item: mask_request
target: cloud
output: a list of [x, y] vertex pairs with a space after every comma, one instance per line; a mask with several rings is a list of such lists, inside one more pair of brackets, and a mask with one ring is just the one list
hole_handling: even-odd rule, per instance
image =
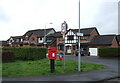
[[[0, 28], [2, 28], [3, 33], [0, 33], [0, 35], [4, 35], [3, 36], [0, 40], [6, 39], [10, 36], [22, 35], [23, 34], [27, 31], [32, 29], [36, 29], [45, 28], [45, 24], [48, 23], [52, 22], [56, 30], [61, 30], [61, 23], [65, 20], [68, 24], [69, 26], [73, 28], [74, 26], [75, 28], [78, 23], [79, 22], [76, 22], [77, 17], [78, 19], [78, 13], [75, 12], [78, 12], [78, 0], [2, 0], [0, 1], [0, 5], [1, 9], [5, 12], [0, 16], [6, 20], [9, 18], [11, 18], [10, 19], [9, 23], [5, 22], [5, 21], [0, 23]], [[5, 33], [10, 33], [8, 34], [3, 34]]]
[[[4, 35], [1, 37], [0, 36], [0, 40], [5, 40], [9, 38], [11, 36], [23, 35], [26, 31], [34, 29], [38, 29], [45, 28], [46, 23], [48, 23], [52, 22], [54, 27], [57, 31], [61, 30], [61, 24], [64, 20], [65, 21], [68, 23], [69, 28], [78, 28], [78, 0], [0, 0], [0, 27], [2, 32], [0, 32], [0, 35]], [[117, 11], [116, 5], [115, 5], [111, 2], [110, 4], [108, 1], [106, 5], [105, 2], [98, 0], [80, 0], [81, 1], [81, 13], [80, 11], [81, 19], [81, 27], [87, 27], [96, 26], [100, 32], [101, 34], [108, 33], [116, 33], [117, 28], [113, 29], [113, 27], [117, 27], [116, 21], [115, 21], [117, 17], [113, 17], [116, 15], [116, 9]], [[104, 0], [107, 1], [109, 0]], [[8, 34], [3, 34], [6, 33]], [[104, 17], [104, 21], [103, 19]], [[112, 29], [109, 29], [110, 28]]]
[[[90, 27], [94, 26], [98, 28], [98, 31], [102, 34], [117, 34], [118, 32], [118, 6], [117, 2], [108, 2], [107, 0], [99, 2], [96, 2], [93, 0], [95, 2], [88, 3], [90, 2], [84, 3], [80, 6], [82, 6], [81, 9], [81, 27]], [[84, 6], [87, 5], [87, 7]]]
[[6, 14], [5, 13], [0, 7], [0, 22], [9, 22], [10, 20], [9, 16]]

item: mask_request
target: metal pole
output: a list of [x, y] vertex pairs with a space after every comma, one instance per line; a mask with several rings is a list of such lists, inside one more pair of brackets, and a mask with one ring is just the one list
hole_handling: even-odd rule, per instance
[[53, 73], [55, 69], [54, 63], [54, 59], [50, 59], [50, 72]]
[[[65, 37], [64, 39], [64, 71], [66, 69], [65, 64], [66, 66], [65, 61]], [[64, 35], [65, 36], [65, 32]]]
[[46, 26], [45, 24], [44, 35], [44, 47], [46, 47], [46, 44], [45, 46], [46, 42]]
[[[80, 71], [81, 64], [80, 63], [81, 56], [80, 51], [80, 35], [78, 38], [79, 49], [78, 62], [78, 71]], [[80, 0], [79, 1], [79, 34], [80, 32]]]

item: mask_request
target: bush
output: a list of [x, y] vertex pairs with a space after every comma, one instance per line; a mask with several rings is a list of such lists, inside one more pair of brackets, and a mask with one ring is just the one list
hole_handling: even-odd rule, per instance
[[100, 57], [120, 57], [120, 53], [118, 53], [120, 50], [120, 48], [99, 48], [98, 53]]
[[14, 62], [15, 61], [15, 57], [13, 52], [9, 51], [3, 51], [2, 54], [2, 62]]
[[15, 58], [19, 60], [37, 60], [41, 59], [46, 58], [46, 55], [47, 49], [43, 47], [3, 47], [3, 51], [13, 51], [15, 54]]

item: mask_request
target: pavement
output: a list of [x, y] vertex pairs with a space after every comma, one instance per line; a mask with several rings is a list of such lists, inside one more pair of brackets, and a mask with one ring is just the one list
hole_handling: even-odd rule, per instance
[[[89, 81], [96, 82], [100, 81], [104, 81], [108, 80], [108, 82], [111, 78], [112, 79], [114, 80], [112, 81], [117, 81], [113, 79], [119, 79], [117, 78], [120, 77], [118, 69], [118, 60], [119, 62], [118, 58], [103, 58], [88, 56], [82, 56], [81, 59], [82, 62], [89, 62], [98, 64], [102, 64], [106, 66], [106, 68], [105, 69], [97, 70], [82, 72], [78, 73], [64, 74], [49, 75], [43, 76], [26, 77], [4, 77], [3, 76], [2, 81], [87, 81], [85, 82]], [[76, 56], [66, 56], [65, 59], [68, 60], [72, 60], [77, 61], [78, 59], [78, 57]]]

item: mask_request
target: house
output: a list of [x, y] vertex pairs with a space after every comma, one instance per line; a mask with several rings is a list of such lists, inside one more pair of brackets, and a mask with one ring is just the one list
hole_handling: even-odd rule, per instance
[[[76, 34], [79, 30], [79, 29], [69, 29], [66, 34], [65, 39], [65, 43], [66, 47], [65, 45], [66, 49], [66, 54], [75, 54], [76, 49], [78, 49], [78, 38]], [[81, 42], [80, 46], [81, 44], [81, 49], [85, 49], [88, 50], [88, 47], [89, 43], [94, 37], [99, 35], [99, 33], [96, 27], [93, 27], [89, 28], [85, 28], [81, 29], [80, 28], [80, 32], [84, 34], [82, 35], [84, 36], [80, 37], [80, 42], [81, 40], [80, 44]]]
[[115, 35], [98, 35], [100, 36], [95, 36], [91, 41], [89, 44], [89, 47], [98, 47], [96, 48], [103, 47], [112, 47], [117, 48], [119, 45], [117, 38], [117, 36]]
[[5, 47], [9, 46], [7, 42], [8, 41], [0, 41], [0, 46]]
[[23, 44], [23, 36], [11, 36], [7, 41], [9, 45], [9, 46], [13, 47], [14, 46], [22, 46]]
[[[7, 41], [7, 42], [9, 45], [10, 46], [41, 46], [52, 47], [56, 47], [58, 50], [58, 52], [64, 51], [64, 44], [65, 46], [65, 53], [69, 55], [74, 55], [76, 51], [78, 48], [78, 36], [76, 35], [79, 31], [79, 29], [70, 29], [66, 31], [65, 37], [65, 41], [63, 41], [63, 37], [62, 36], [61, 31], [57, 31], [57, 32], [53, 29], [55, 28], [49, 28], [47, 29], [42, 29], [30, 30], [26, 32], [23, 36], [11, 36]], [[96, 27], [91, 27], [89, 28], [84, 28], [80, 29], [80, 32], [83, 33], [83, 36], [80, 37], [80, 44], [81, 50], [85, 50], [90, 52], [92, 56], [93, 54], [97, 55], [97, 52], [98, 48], [103, 47], [116, 47], [114, 48], [118, 47], [118, 44], [120, 47], [120, 35], [100, 35]]]
[[55, 33], [55, 30], [52, 28], [48, 28], [50, 29], [42, 29], [30, 30], [26, 32], [23, 36], [23, 46], [42, 46], [47, 45], [46, 39], [48, 39], [46, 37], [50, 34]]
[[52, 40], [50, 41], [54, 40], [53, 44], [52, 42], [50, 43], [52, 44], [48, 46], [53, 47], [57, 47], [58, 50], [63, 50], [63, 45], [64, 47], [63, 42], [61, 31], [57, 31], [59, 32], [56, 32], [47, 36], [47, 41], [51, 39]]
[[103, 47], [101, 48], [106, 47], [110, 48], [108, 47], [117, 48], [119, 46], [118, 39], [117, 41], [117, 36], [115, 35], [97, 35], [99, 36], [95, 36], [91, 41], [89, 44], [89, 51], [91, 56], [97, 56], [98, 54], [98, 48], [99, 48]]
[[117, 34], [117, 39], [119, 43], [119, 47], [120, 45], [120, 33], [118, 36]]

